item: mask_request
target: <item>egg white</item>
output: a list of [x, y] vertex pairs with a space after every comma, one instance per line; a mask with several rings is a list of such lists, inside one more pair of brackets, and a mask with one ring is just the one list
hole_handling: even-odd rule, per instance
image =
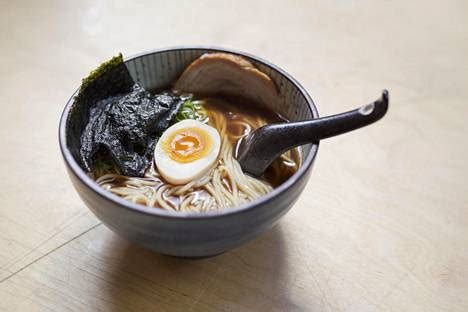
[[[155, 148], [154, 157], [155, 163], [158, 171], [167, 182], [178, 185], [181, 184], [185, 184], [201, 177], [212, 167], [217, 160], [220, 151], [221, 141], [218, 131], [214, 128], [196, 120], [186, 119], [174, 124], [165, 131], [158, 141]], [[210, 150], [205, 156], [197, 160], [191, 162], [185, 163], [178, 162], [174, 160], [164, 151], [163, 144], [170, 135], [181, 129], [194, 127], [204, 130], [208, 135], [212, 142]]]

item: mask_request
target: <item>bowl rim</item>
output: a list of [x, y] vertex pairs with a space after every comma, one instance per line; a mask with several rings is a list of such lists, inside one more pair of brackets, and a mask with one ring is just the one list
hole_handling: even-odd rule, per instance
[[[99, 196], [121, 207], [137, 212], [163, 218], [178, 219], [192, 219], [196, 220], [222, 217], [230, 215], [243, 213], [254, 208], [268, 203], [291, 188], [306, 174], [313, 163], [318, 152], [319, 142], [312, 144], [311, 149], [298, 170], [287, 180], [267, 194], [251, 202], [227, 209], [205, 212], [185, 212], [169, 211], [161, 209], [157, 209], [128, 201], [102, 188], [92, 179], [87, 174], [76, 161], [70, 151], [67, 145], [66, 134], [66, 127], [70, 111], [74, 103], [74, 98], [78, 93], [79, 87], [71, 96], [67, 102], [61, 115], [59, 126], [59, 143], [61, 152], [69, 171], [89, 189]], [[284, 70], [268, 61], [248, 53], [228, 48], [208, 45], [184, 45], [154, 49], [129, 56], [124, 58], [124, 63], [152, 54], [183, 50], [207, 50], [208, 53], [215, 52], [223, 52], [236, 54], [253, 60], [277, 71], [293, 84], [304, 97], [310, 111], [315, 118], [319, 118], [319, 114], [314, 102], [303, 86], [294, 78]]]

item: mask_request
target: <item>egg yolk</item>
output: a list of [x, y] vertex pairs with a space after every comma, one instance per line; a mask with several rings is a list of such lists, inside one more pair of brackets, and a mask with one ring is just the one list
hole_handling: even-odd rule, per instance
[[186, 128], [184, 129], [180, 129], [168, 136], [163, 144], [163, 149], [169, 157], [175, 161], [182, 163], [188, 163], [205, 157], [211, 151], [211, 141], [209, 136], [203, 129], [197, 128]]

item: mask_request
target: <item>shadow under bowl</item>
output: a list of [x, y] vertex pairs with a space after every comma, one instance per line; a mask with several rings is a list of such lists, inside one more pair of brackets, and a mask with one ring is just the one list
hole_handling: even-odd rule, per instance
[[[79, 195], [92, 212], [107, 226], [119, 235], [135, 243], [163, 254], [182, 257], [203, 257], [219, 254], [246, 243], [274, 225], [289, 210], [300, 195], [307, 183], [318, 148], [318, 144], [310, 144], [302, 146], [302, 163], [298, 171], [281, 185], [268, 194], [250, 203], [224, 210], [201, 213], [188, 213], [167, 211], [160, 209], [147, 207], [127, 201], [105, 190], [92, 180], [77, 162], [81, 134], [88, 120], [90, 108], [74, 103], [76, 91], [66, 105], [60, 121], [59, 132], [59, 143], [69, 176]], [[168, 88], [191, 62], [205, 53], [222, 52], [237, 54], [249, 60], [260, 70], [270, 76], [275, 83], [282, 99], [276, 106], [269, 108], [294, 121], [319, 117], [313, 101], [306, 91], [294, 78], [278, 67], [253, 55], [228, 49], [202, 46], [184, 46], [180, 47], [160, 49], [140, 54], [126, 59], [125, 63], [135, 81], [148, 90]], [[80, 121], [71, 125], [70, 120]]]

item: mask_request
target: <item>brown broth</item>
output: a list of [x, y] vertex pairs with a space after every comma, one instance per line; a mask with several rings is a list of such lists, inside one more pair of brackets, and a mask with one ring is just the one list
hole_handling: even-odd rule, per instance
[[[226, 118], [227, 122], [226, 128], [229, 139], [233, 145], [235, 150], [239, 140], [250, 132], [261, 126], [261, 123], [267, 124], [289, 122], [286, 118], [275, 112], [266, 108], [260, 107], [255, 104], [247, 102], [241, 99], [233, 98], [211, 98], [202, 98], [204, 108], [209, 112], [213, 110], [223, 114]], [[269, 166], [262, 177], [262, 179], [274, 187], [276, 187], [280, 185], [294, 174], [298, 169], [301, 163], [301, 156], [299, 148], [295, 148], [290, 151], [289, 160], [279, 157]], [[248, 129], [244, 124], [250, 124], [252, 128]]]

